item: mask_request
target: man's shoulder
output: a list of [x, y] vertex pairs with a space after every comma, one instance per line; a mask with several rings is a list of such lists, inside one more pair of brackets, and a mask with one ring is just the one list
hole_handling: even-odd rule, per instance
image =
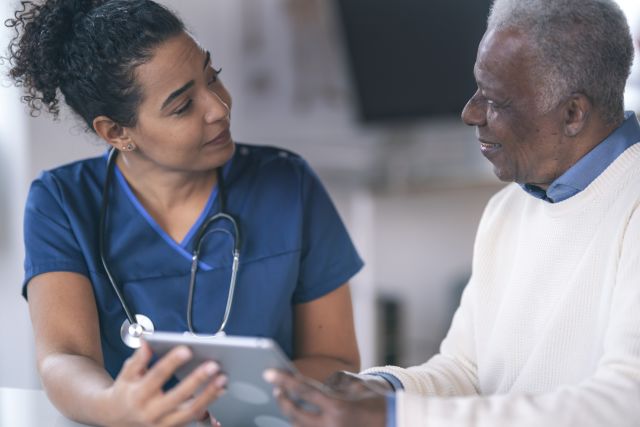
[[514, 217], [518, 216], [518, 212], [525, 210], [527, 205], [527, 199], [534, 199], [529, 195], [516, 183], [508, 184], [491, 197], [484, 209], [478, 228], [478, 234], [482, 235], [487, 232], [492, 235], [497, 229], [504, 230], [507, 224], [513, 224]]

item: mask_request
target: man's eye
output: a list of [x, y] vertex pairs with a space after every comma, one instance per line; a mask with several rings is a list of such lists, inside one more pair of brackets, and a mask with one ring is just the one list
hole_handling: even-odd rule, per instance
[[180, 107], [176, 110], [174, 112], [175, 115], [181, 115], [187, 111], [190, 107], [192, 103], [192, 100], [188, 100], [182, 107]]
[[486, 102], [489, 107], [493, 109], [496, 109], [501, 108], [502, 104], [496, 102], [496, 101], [489, 99], [487, 99]]

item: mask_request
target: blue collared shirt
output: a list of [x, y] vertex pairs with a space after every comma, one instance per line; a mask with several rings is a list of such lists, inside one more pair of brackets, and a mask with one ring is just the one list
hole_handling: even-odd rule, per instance
[[567, 199], [577, 194], [586, 188], [592, 182], [621, 154], [632, 145], [640, 141], [640, 125], [634, 112], [626, 112], [624, 121], [614, 132], [583, 157], [550, 185], [546, 191], [534, 185], [528, 184], [521, 184], [522, 188], [528, 193], [535, 197], [551, 203], [556, 203]]
[[372, 375], [384, 378], [391, 386], [393, 388], [394, 392], [387, 393], [386, 398], [386, 427], [395, 427], [396, 425], [395, 418], [396, 420], [396, 402], [395, 391], [402, 390], [405, 388], [398, 378], [392, 374], [384, 372], [377, 372], [375, 373], [371, 373], [366, 375]]

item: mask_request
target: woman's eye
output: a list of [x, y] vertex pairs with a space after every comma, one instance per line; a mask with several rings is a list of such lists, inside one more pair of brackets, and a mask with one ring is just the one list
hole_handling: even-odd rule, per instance
[[213, 69], [213, 76], [209, 79], [208, 84], [209, 85], [211, 85], [217, 82], [218, 80], [218, 76], [221, 72], [222, 70], [221, 68], [219, 69]]
[[187, 111], [190, 107], [192, 103], [192, 100], [188, 100], [185, 104], [174, 111], [174, 114], [177, 115], [181, 115]]

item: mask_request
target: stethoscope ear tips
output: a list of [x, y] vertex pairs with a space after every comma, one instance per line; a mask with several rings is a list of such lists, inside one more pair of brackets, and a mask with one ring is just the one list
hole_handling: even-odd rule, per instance
[[137, 323], [131, 324], [128, 319], [125, 319], [121, 326], [120, 333], [122, 341], [129, 347], [135, 349], [139, 348], [141, 345], [143, 335], [152, 334], [155, 329], [151, 320], [147, 317], [141, 314], [136, 314], [135, 317]]

